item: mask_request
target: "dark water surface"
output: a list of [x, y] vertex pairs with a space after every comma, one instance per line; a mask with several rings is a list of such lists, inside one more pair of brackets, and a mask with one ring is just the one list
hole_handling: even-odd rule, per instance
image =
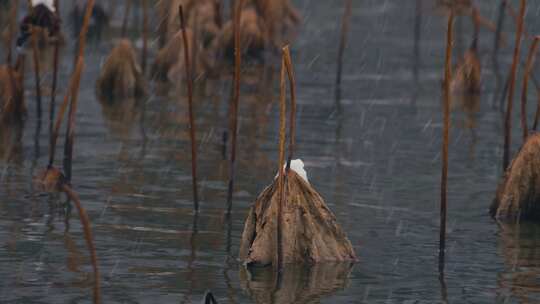
[[[195, 108], [198, 126], [201, 210], [197, 217], [192, 210], [189, 143], [186, 98], [173, 92], [167, 97], [154, 95], [140, 103], [127, 103], [121, 108], [105, 108], [96, 100], [94, 85], [101, 63], [113, 44], [111, 39], [89, 45], [80, 95], [72, 182], [91, 218], [102, 277], [103, 303], [198, 303], [207, 289], [211, 289], [220, 303], [530, 303], [540, 302], [540, 226], [529, 224], [499, 226], [487, 213], [501, 175], [502, 119], [498, 98], [497, 79], [492, 57], [493, 33], [482, 28], [480, 43], [483, 82], [480, 111], [468, 115], [456, 107], [451, 134], [447, 263], [444, 277], [438, 271], [439, 196], [441, 129], [441, 79], [443, 72], [446, 17], [442, 11], [434, 9], [434, 0], [355, 0], [349, 44], [345, 56], [342, 97], [344, 112], [341, 116], [335, 112], [334, 83], [342, 0], [295, 0], [305, 20], [292, 49], [298, 84], [298, 157], [304, 159], [310, 182], [325, 198], [354, 245], [361, 261], [350, 271], [347, 265], [322, 265], [309, 269], [287, 266], [280, 286], [275, 286], [271, 272], [262, 269], [247, 275], [236, 259], [247, 209], [276, 173], [278, 114], [277, 73], [263, 81], [258, 71], [245, 71], [242, 93], [236, 188], [231, 221], [225, 217], [228, 164], [222, 160], [222, 135], [227, 125], [227, 105], [230, 94], [230, 77], [225, 76], [198, 86]], [[36, 123], [32, 78], [28, 71], [27, 92], [29, 115], [21, 142], [14, 146], [21, 150], [8, 158], [7, 147], [0, 147], [0, 303], [87, 303], [91, 301], [91, 269], [78, 216], [74, 211], [67, 226], [62, 196], [51, 196], [38, 192], [32, 185], [32, 176], [46, 166], [48, 133], [45, 122], [35, 147]], [[511, 61], [514, 25], [508, 16], [505, 28], [506, 43], [499, 56], [501, 73], [505, 78]], [[460, 17], [456, 22], [456, 54], [468, 47], [472, 37], [470, 17]], [[540, 27], [538, 2], [529, 0], [526, 23], [531, 35]], [[477, 1], [483, 17], [496, 21], [498, 1]], [[65, 50], [62, 65], [61, 94], [71, 70], [72, 50]], [[521, 145], [516, 114], [514, 122], [514, 152]], [[531, 116], [535, 96], [531, 85]], [[510, 1], [516, 9], [519, 1]]]

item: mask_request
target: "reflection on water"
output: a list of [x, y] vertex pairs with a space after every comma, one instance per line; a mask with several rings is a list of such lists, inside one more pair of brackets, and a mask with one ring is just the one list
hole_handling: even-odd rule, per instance
[[[505, 262], [505, 270], [500, 272], [498, 285], [503, 290], [509, 290], [512, 296], [519, 300], [522, 303], [534, 303], [540, 301], [540, 226], [535, 224], [525, 223], [519, 224], [501, 224], [499, 248]], [[504, 295], [499, 298], [505, 299]]]
[[297, 264], [285, 265], [281, 273], [274, 272], [271, 267], [259, 268], [252, 268], [248, 269], [243, 267], [240, 270], [240, 279], [242, 287], [248, 293], [255, 303], [267, 304], [279, 303], [288, 304], [296, 303], [300, 304], [307, 303], [315, 303], [325, 296], [346, 288], [351, 270], [353, 265], [349, 263], [331, 264], [322, 263], [310, 266]]
[[[111, 31], [105, 31], [101, 42], [90, 42], [80, 95], [73, 166], [73, 184], [91, 218], [103, 282], [104, 303], [197, 303], [209, 289], [220, 303], [534, 303], [540, 301], [538, 268], [539, 236], [536, 225], [500, 226], [489, 218], [488, 209], [500, 178], [502, 122], [498, 108], [512, 56], [513, 18], [498, 18], [501, 1], [475, 1], [483, 18], [504, 23], [498, 50], [494, 52], [494, 33], [486, 26], [480, 26], [477, 57], [482, 65], [480, 94], [456, 96], [451, 132], [447, 263], [444, 273], [439, 273], [437, 261], [441, 127], [441, 82], [444, 51], [445, 13], [436, 8], [439, 0], [375, 0], [353, 1], [349, 42], [344, 57], [343, 76], [339, 96], [335, 96], [335, 65], [343, 6], [341, 1], [293, 0], [304, 16], [304, 24], [292, 48], [298, 87], [298, 157], [303, 159], [311, 182], [327, 202], [350, 239], [361, 261], [352, 268], [348, 265], [319, 265], [306, 269], [292, 264], [277, 278], [266, 269], [245, 270], [236, 260], [246, 213], [258, 194], [274, 178], [277, 159], [277, 69], [280, 61], [269, 60], [266, 67], [244, 67], [240, 110], [236, 190], [231, 217], [226, 217], [227, 160], [226, 135], [231, 87], [230, 71], [210, 80], [196, 77], [195, 97], [200, 175], [200, 214], [193, 214], [191, 198], [190, 155], [186, 97], [183, 83], [163, 89], [154, 84], [153, 93], [145, 100], [124, 100], [113, 106], [100, 103], [95, 96], [95, 83], [101, 63], [114, 44], [107, 36], [116, 37], [122, 17], [111, 19]], [[65, 198], [35, 192], [31, 181], [35, 171], [47, 163], [48, 132], [37, 129], [33, 76], [27, 69], [26, 92], [29, 116], [23, 128], [1, 126], [0, 138], [0, 302], [49, 303], [89, 302], [91, 298], [91, 270], [78, 217], [65, 209]], [[475, 33], [469, 7], [459, 16], [454, 64], [461, 61]], [[72, 69], [72, 43], [68, 40], [62, 55], [58, 96], [63, 96], [64, 86]], [[530, 0], [526, 22], [530, 33], [540, 25], [536, 14], [540, 4]], [[134, 1], [132, 38], [138, 39], [139, 3]], [[121, 1], [102, 2], [103, 6], [121, 16], [123, 9]], [[43, 82], [46, 88], [50, 82], [50, 71], [45, 71]], [[343, 108], [342, 113], [335, 113], [336, 97]], [[71, 12], [67, 0], [62, 12]], [[44, 97], [44, 109], [48, 109], [48, 97]], [[513, 137], [520, 138], [517, 126]]]
[[22, 140], [24, 129], [24, 124], [16, 122], [12, 123], [0, 122], [0, 158], [3, 160], [2, 163], [16, 165], [20, 165], [23, 160], [22, 149]]

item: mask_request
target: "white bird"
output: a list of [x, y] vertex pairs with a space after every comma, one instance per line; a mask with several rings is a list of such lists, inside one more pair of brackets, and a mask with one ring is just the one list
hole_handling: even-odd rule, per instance
[[55, 0], [31, 0], [32, 4], [34, 7], [40, 4], [42, 4], [46, 6], [47, 8], [53, 12], [55, 12], [54, 1]]
[[[304, 163], [301, 159], [291, 160], [291, 169], [294, 171], [308, 183], [309, 183], [306, 170], [304, 168]], [[279, 174], [279, 171], [278, 174], [276, 174], [275, 178], [277, 178]], [[286, 163], [284, 166], [284, 170], [286, 167]]]

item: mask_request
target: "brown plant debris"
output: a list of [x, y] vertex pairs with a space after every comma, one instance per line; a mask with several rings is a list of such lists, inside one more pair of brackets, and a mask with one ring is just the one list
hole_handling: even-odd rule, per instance
[[240, 283], [243, 290], [245, 290], [252, 299], [254, 303], [267, 303], [296, 304], [319, 303], [319, 299], [344, 289], [348, 286], [350, 274], [353, 268], [353, 263], [320, 263], [315, 265], [309, 265], [295, 264], [289, 265], [280, 272], [276, 272], [269, 268], [257, 268], [247, 269], [243, 267], [240, 268]]
[[278, 48], [285, 43], [288, 43], [290, 39], [286, 33], [290, 31], [300, 24], [302, 17], [298, 11], [289, 0], [252, 0], [247, 2], [248, 4], [253, 2], [260, 16], [261, 16], [264, 21], [268, 40], [272, 42], [274, 46]]
[[[356, 261], [356, 255], [351, 243], [339, 225], [334, 215], [326, 205], [323, 199], [309, 183], [292, 170], [289, 170], [286, 177], [285, 196], [282, 207], [282, 226], [278, 227], [279, 193], [278, 188], [279, 179], [275, 179], [272, 184], [261, 193], [250, 210], [245, 224], [240, 247], [240, 259], [248, 265], [265, 266], [275, 263], [276, 252], [280, 246], [282, 253], [282, 260], [284, 264], [300, 262], [304, 263]], [[281, 232], [281, 247], [277, 242], [278, 228]]]
[[[177, 31], [177, 32], [157, 54], [151, 69], [151, 75], [155, 80], [165, 82], [174, 82], [185, 77], [185, 68], [184, 53], [185, 49], [182, 31]], [[191, 48], [193, 50], [197, 51], [193, 33], [190, 29], [186, 29], [186, 33], [188, 44]], [[196, 63], [192, 67], [193, 74], [197, 74], [202, 68]]]
[[208, 47], [211, 43], [220, 33], [219, 14], [218, 8], [216, 0], [199, 0], [192, 4], [191, 10], [186, 13], [187, 27], [196, 31], [196, 36], [198, 40], [201, 40], [204, 47]]
[[[240, 48], [242, 53], [251, 59], [261, 59], [268, 40], [264, 32], [265, 27], [263, 19], [258, 15], [254, 7], [249, 7], [242, 9], [239, 22], [240, 24]], [[220, 49], [224, 49], [226, 57], [230, 59], [234, 58], [234, 20], [229, 20], [223, 27], [221, 34], [214, 42], [212, 47], [214, 54]]]
[[540, 133], [535, 133], [530, 135], [508, 168], [502, 181], [497, 190], [496, 197], [491, 206], [490, 212], [493, 217], [504, 220], [533, 219], [540, 219], [540, 207], [537, 202], [540, 202]]
[[188, 19], [189, 18], [193, 0], [160, 0], [156, 2], [156, 10], [159, 21], [158, 33], [159, 35], [159, 45], [164, 46], [177, 32], [180, 26], [179, 18], [178, 13], [178, 7], [183, 5], [184, 9], [184, 13]]
[[44, 171], [37, 174], [36, 179], [35, 177], [34, 182], [38, 189], [42, 190], [42, 191], [51, 193], [53, 192], [57, 192], [61, 191], [62, 186], [65, 182], [65, 178], [61, 170], [51, 166]]
[[453, 78], [451, 82], [451, 86], [450, 90], [455, 94], [457, 93], [466, 95], [475, 94], [479, 94], [480, 90], [481, 82], [481, 66], [476, 49], [470, 49], [465, 52], [464, 56], [460, 60], [455, 70]]
[[453, 108], [458, 107], [469, 113], [474, 113], [478, 112], [480, 106], [479, 101], [481, 82], [481, 65], [476, 50], [470, 49], [465, 52], [465, 54], [458, 64], [456, 68], [450, 84], [450, 90], [452, 94], [451, 104]]
[[82, 205], [78, 196], [67, 182], [67, 180], [63, 173], [58, 169], [52, 166], [51, 166], [44, 171], [38, 174], [34, 180], [35, 185], [42, 190], [46, 192], [64, 192], [69, 198], [71, 203], [76, 207], [83, 230], [86, 243], [90, 256], [94, 275], [93, 298], [93, 303], [97, 304], [101, 303], [100, 272], [99, 272], [96, 249], [94, 243], [94, 239], [89, 218], [86, 211]]
[[111, 102], [116, 99], [121, 99], [141, 97], [145, 95], [147, 91], [145, 79], [142, 74], [141, 69], [137, 63], [135, 51], [129, 40], [123, 39], [118, 44], [111, 52], [107, 58], [101, 70], [100, 75], [97, 81], [97, 94], [100, 100]]

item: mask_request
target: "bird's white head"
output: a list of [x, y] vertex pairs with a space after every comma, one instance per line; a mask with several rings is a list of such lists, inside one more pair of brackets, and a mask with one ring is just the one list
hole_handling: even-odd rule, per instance
[[33, 6], [38, 6], [36, 5], [42, 4], [46, 6], [47, 8], [53, 12], [55, 12], [54, 1], [55, 0], [33, 0], [31, 1]]

